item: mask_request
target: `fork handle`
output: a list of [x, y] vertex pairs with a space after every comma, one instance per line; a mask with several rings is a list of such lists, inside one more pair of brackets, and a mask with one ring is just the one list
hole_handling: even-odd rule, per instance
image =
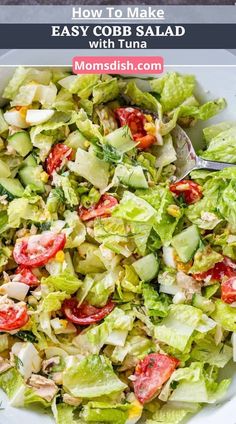
[[206, 160], [200, 157], [197, 157], [196, 165], [195, 169], [203, 169], [214, 170], [216, 171], [221, 170], [225, 168], [231, 167], [235, 167], [236, 165], [236, 164], [227, 163], [223, 162], [214, 161]]

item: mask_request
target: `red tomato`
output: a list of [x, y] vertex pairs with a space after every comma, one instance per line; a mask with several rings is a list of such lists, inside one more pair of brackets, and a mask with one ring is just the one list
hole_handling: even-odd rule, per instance
[[78, 301], [74, 298], [72, 298], [64, 301], [62, 306], [62, 310], [68, 320], [73, 323], [81, 326], [93, 324], [100, 321], [104, 318], [114, 309], [115, 305], [111, 300], [104, 307], [98, 308], [90, 305], [85, 302], [78, 307]]
[[41, 283], [40, 282], [36, 276], [37, 275], [34, 275], [30, 268], [20, 265], [16, 270], [16, 272], [15, 273], [20, 276], [20, 282], [21, 282], [30, 286], [37, 286]]
[[162, 386], [170, 377], [175, 369], [179, 364], [179, 360], [173, 357], [162, 354], [155, 353], [151, 353], [138, 363], [135, 370], [134, 378], [134, 392], [138, 400], [143, 404], [152, 400], [154, 396], [158, 393]]
[[138, 109], [131, 107], [122, 107], [115, 110], [115, 113], [118, 119], [121, 126], [123, 126], [128, 125], [130, 129], [133, 136], [137, 134], [141, 137], [145, 135], [146, 135], [146, 130], [145, 132], [144, 126], [146, 122], [146, 119], [143, 113]]
[[170, 187], [170, 191], [178, 196], [182, 195], [184, 199], [184, 200], [187, 204], [191, 204], [196, 202], [200, 200], [202, 196], [202, 187], [198, 184], [190, 180], [183, 180], [176, 183], [171, 184]]
[[[213, 282], [213, 281], [217, 281], [221, 282], [224, 277], [231, 277], [236, 274], [232, 266], [229, 265], [228, 258], [224, 258], [223, 262], [216, 263], [215, 266], [207, 271], [200, 273], [193, 274], [193, 276], [197, 281], [206, 280], [206, 279]], [[229, 262], [232, 263], [232, 261]]]
[[64, 144], [59, 143], [53, 146], [46, 160], [46, 170], [49, 175], [50, 175], [55, 171], [61, 168], [65, 160], [66, 159], [70, 160], [72, 152], [72, 149]]
[[22, 302], [16, 303], [12, 302], [12, 303], [5, 304], [1, 304], [0, 307], [0, 331], [12, 331], [20, 328], [24, 326], [25, 326], [29, 319], [29, 317], [27, 311], [26, 305], [21, 303]]
[[23, 238], [17, 241], [14, 247], [13, 252], [13, 256], [16, 263], [23, 265], [27, 267], [37, 267], [45, 265], [49, 260], [55, 256], [58, 251], [64, 248], [66, 241], [65, 233], [57, 234], [52, 232], [48, 231], [38, 235], [29, 236], [28, 238]]
[[234, 275], [234, 276], [223, 282], [222, 281], [221, 288], [221, 299], [226, 303], [231, 303], [236, 302], [236, 275]]
[[128, 125], [131, 131], [133, 138], [138, 144], [138, 149], [146, 149], [156, 142], [156, 137], [148, 134], [144, 127], [146, 120], [145, 116], [140, 109], [129, 107], [124, 107], [118, 108], [115, 112], [121, 126]]
[[118, 202], [116, 198], [110, 195], [106, 194], [104, 194], [100, 199], [98, 203], [92, 206], [88, 209], [85, 208], [81, 206], [78, 211], [79, 213], [80, 218], [82, 221], [86, 221], [99, 217], [107, 217], [111, 215], [111, 212], [114, 207], [118, 204]]

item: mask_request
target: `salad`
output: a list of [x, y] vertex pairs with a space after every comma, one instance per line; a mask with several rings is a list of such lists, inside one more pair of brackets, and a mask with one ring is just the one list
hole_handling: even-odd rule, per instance
[[[223, 98], [201, 103], [195, 97], [195, 76], [171, 72], [157, 79], [143, 81], [105, 75], [73, 75], [64, 71], [19, 67], [2, 93], [7, 102], [0, 113], [0, 266], [1, 277], [0, 296], [0, 386], [7, 394], [12, 406], [32, 408], [36, 405], [44, 412], [52, 413], [57, 424], [115, 423], [120, 424], [134, 424], [139, 421], [148, 424], [179, 424], [205, 405], [218, 403], [230, 385], [230, 379], [219, 379], [219, 371], [236, 357], [236, 168], [230, 168], [217, 172], [193, 171], [188, 179], [176, 183], [174, 164], [176, 157], [171, 134], [177, 123], [185, 128], [212, 117], [227, 106]], [[200, 153], [204, 158], [235, 163], [236, 124], [228, 121], [203, 129], [206, 149]]]

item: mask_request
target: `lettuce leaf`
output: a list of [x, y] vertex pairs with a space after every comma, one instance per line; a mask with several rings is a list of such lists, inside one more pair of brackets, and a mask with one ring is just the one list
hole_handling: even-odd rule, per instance
[[[56, 291], [58, 292], [49, 293], [43, 300], [41, 305], [42, 309], [45, 313], [49, 313], [55, 311], [57, 311], [61, 309], [62, 302], [70, 297], [66, 292], [60, 291]], [[54, 277], [48, 277], [51, 278], [56, 278]]]
[[106, 81], [102, 82], [100, 82], [96, 85], [94, 86], [92, 94], [93, 94], [93, 103], [95, 104], [106, 103], [117, 98], [119, 94], [119, 87], [118, 83], [117, 78], [111, 78]]
[[232, 348], [226, 344], [220, 343], [217, 346], [213, 337], [210, 335], [204, 337], [204, 339], [196, 340], [193, 348], [191, 352], [191, 358], [195, 361], [197, 361], [219, 367], [220, 368], [224, 368], [228, 362], [232, 359], [233, 352]]
[[236, 309], [228, 304], [227, 304], [220, 300], [216, 300], [215, 303], [215, 310], [211, 315], [214, 320], [220, 325], [222, 326], [224, 330], [231, 331], [236, 331]]
[[116, 217], [124, 219], [128, 221], [141, 222], [146, 222], [151, 220], [156, 214], [155, 209], [145, 200], [128, 191], [125, 191], [121, 200], [119, 204], [113, 211], [112, 215]]
[[[234, 147], [236, 139], [236, 125], [232, 126], [219, 132], [211, 138], [210, 142], [206, 151], [200, 155], [205, 159], [220, 161], [232, 163], [236, 163], [236, 156]], [[208, 138], [209, 141], [209, 135]]]
[[142, 109], [149, 111], [158, 112], [158, 102], [155, 97], [151, 94], [147, 92], [142, 92], [137, 86], [134, 81], [132, 81], [128, 83], [124, 92], [125, 96], [127, 96], [133, 106], [134, 105], [138, 106]]
[[[73, 366], [67, 365], [63, 374], [63, 385], [73, 396], [85, 398], [91, 398], [122, 391], [128, 386], [122, 382], [121, 382], [114, 372], [111, 365], [110, 361], [102, 355], [90, 355], [82, 360], [78, 360]], [[96, 381], [96, 385], [94, 385], [94, 381]]]
[[80, 416], [87, 422], [101, 422], [121, 424], [125, 424], [128, 417], [128, 411], [130, 408], [130, 404], [114, 404], [102, 402], [95, 401], [91, 402], [91, 401], [84, 406]]
[[65, 222], [65, 226], [63, 230], [66, 234], [66, 248], [72, 249], [75, 248], [79, 247], [85, 240], [86, 234], [86, 229], [84, 225], [80, 219], [77, 212], [76, 211], [72, 211], [66, 210], [64, 214]]
[[170, 302], [170, 298], [166, 295], [162, 293], [160, 294], [157, 292], [151, 284], [145, 283], [142, 287], [142, 292], [144, 300], [144, 304], [147, 310], [147, 312], [149, 316], [165, 317], [169, 314], [168, 313]]
[[52, 76], [51, 71], [47, 70], [38, 70], [35, 68], [31, 68], [17, 67], [11, 79], [5, 89], [3, 93], [3, 97], [12, 100], [16, 95], [18, 93], [19, 89], [22, 85], [32, 81], [42, 84], [46, 85], [50, 83], [51, 77]]
[[214, 250], [209, 245], [202, 248], [197, 250], [197, 251], [194, 256], [194, 261], [192, 266], [189, 271], [191, 273], [199, 273], [207, 271], [212, 268], [213, 268], [215, 264], [222, 261], [223, 260], [223, 256]]
[[97, 83], [100, 77], [99, 75], [87, 74], [83, 75], [70, 75], [58, 81], [59, 86], [60, 85], [71, 93], [73, 94], [77, 94], [80, 98], [84, 99], [88, 99], [92, 93], [93, 88]]
[[82, 281], [77, 278], [77, 277], [66, 270], [60, 274], [56, 276], [50, 276], [42, 280], [42, 283], [47, 285], [50, 289], [58, 291], [58, 290], [68, 294], [73, 294], [83, 285]]

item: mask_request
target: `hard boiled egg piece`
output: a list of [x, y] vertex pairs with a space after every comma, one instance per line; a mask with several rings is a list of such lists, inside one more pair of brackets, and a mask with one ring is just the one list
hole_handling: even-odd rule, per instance
[[20, 128], [27, 128], [28, 126], [27, 122], [26, 124], [25, 114], [20, 110], [13, 109], [4, 113], [4, 118], [6, 122], [10, 125]]
[[50, 109], [28, 109], [26, 115], [26, 122], [30, 125], [38, 125], [43, 123], [47, 121], [53, 116], [55, 111]]

